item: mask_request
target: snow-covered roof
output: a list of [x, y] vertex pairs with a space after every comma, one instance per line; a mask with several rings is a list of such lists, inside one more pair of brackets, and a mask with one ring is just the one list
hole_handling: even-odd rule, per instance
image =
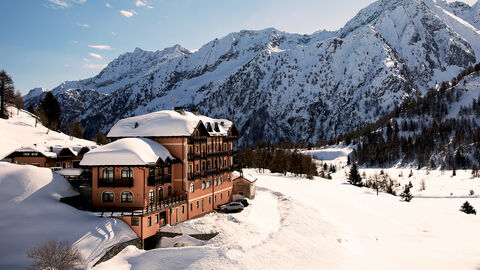
[[124, 138], [92, 150], [85, 154], [80, 164], [82, 166], [116, 166], [127, 165], [131, 166], [140, 165], [145, 165], [155, 163], [160, 159], [165, 162], [168, 159], [173, 160], [174, 158], [164, 146], [152, 140], [144, 138]]
[[82, 174], [83, 170], [80, 168], [65, 168], [58, 171], [58, 174], [65, 176], [80, 176]]
[[244, 173], [242, 176], [239, 171], [234, 171], [233, 170], [232, 175], [233, 180], [235, 180], [239, 178], [242, 178], [252, 183], [258, 180], [257, 179], [257, 178], [251, 175], [252, 174]]
[[212, 128], [208, 133], [212, 136], [226, 136], [233, 124], [231, 121], [224, 119], [214, 119], [206, 116], [196, 115], [190, 112], [185, 112], [181, 113], [171, 110], [164, 110], [127, 118], [118, 121], [111, 129], [107, 136], [108, 137], [161, 137], [184, 136], [191, 136], [201, 121], [206, 128], [209, 123]]
[[19, 148], [13, 151], [4, 157], [7, 157], [16, 152], [22, 153], [23, 152], [36, 152], [40, 153], [46, 157], [51, 158], [56, 158], [57, 156], [57, 154], [41, 147], [38, 147], [34, 145], [30, 146], [28, 146]]

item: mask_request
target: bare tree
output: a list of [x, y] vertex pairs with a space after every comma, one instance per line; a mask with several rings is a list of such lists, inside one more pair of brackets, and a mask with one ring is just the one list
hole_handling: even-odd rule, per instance
[[65, 241], [58, 242], [55, 240], [50, 240], [31, 249], [27, 254], [28, 257], [33, 260], [31, 267], [34, 269], [54, 269], [59, 270], [82, 269], [83, 261], [82, 257], [77, 248], [74, 247]]

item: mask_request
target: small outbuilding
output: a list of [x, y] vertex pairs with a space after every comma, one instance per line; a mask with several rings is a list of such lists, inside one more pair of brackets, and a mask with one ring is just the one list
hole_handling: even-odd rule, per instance
[[255, 194], [256, 184], [257, 179], [249, 174], [238, 173], [235, 175], [234, 173], [233, 185], [232, 194], [239, 194], [249, 199], [253, 199], [255, 198]]

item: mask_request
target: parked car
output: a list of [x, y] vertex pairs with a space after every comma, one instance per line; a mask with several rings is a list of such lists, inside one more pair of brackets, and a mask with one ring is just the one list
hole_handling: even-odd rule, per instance
[[237, 202], [231, 202], [227, 204], [225, 204], [220, 206], [220, 210], [227, 213], [234, 212], [239, 212], [243, 210], [244, 208], [244, 207], [241, 203]]
[[247, 199], [243, 198], [244, 199], [239, 199], [235, 200], [235, 202], [239, 202], [240, 203], [245, 207], [249, 206], [249, 201], [248, 203]]

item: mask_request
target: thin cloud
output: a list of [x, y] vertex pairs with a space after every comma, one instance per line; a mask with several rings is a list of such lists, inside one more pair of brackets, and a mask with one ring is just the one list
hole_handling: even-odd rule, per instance
[[83, 58], [83, 59], [84, 62], [88, 62], [91, 61], [87, 58]]
[[110, 50], [112, 49], [111, 46], [107, 45], [88, 45], [88, 47], [100, 50]]
[[136, 13], [132, 10], [128, 11], [124, 10], [120, 10], [120, 13], [127, 18], [133, 17], [132, 16]]
[[111, 8], [111, 6], [107, 1], [106, 6], [106, 7]]
[[84, 24], [77, 22], [77, 25], [81, 27], [87, 28], [90, 26], [88, 24]]
[[88, 0], [46, 0], [50, 3], [49, 4], [48, 6], [54, 9], [62, 9], [72, 7], [73, 4], [83, 4]]
[[84, 64], [84, 66], [83, 64], [84, 68], [93, 69], [102, 69], [106, 67], [108, 65], [104, 64]]
[[147, 5], [146, 1], [138, 0], [135, 2], [136, 7], [137, 6], [138, 7], [142, 6], [146, 6]]
[[88, 54], [92, 57], [96, 58], [97, 59], [102, 59], [104, 58], [100, 55], [95, 53], [92, 53]]

